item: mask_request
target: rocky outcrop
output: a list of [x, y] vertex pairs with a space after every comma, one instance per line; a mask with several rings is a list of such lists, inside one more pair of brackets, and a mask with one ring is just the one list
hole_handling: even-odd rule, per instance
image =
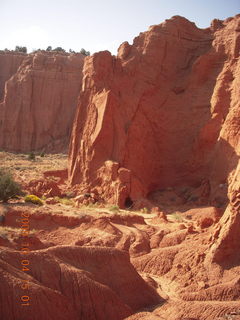
[[213, 243], [210, 252], [209, 251], [207, 262], [209, 262], [210, 257], [210, 262], [214, 262], [222, 265], [226, 267], [226, 264], [228, 267], [235, 264], [239, 264], [240, 259], [239, 244], [240, 213], [240, 161], [231, 182], [229, 190], [229, 196], [230, 202], [227, 208], [213, 237]]
[[2, 101], [4, 96], [4, 89], [6, 81], [10, 79], [17, 71], [22, 62], [26, 56], [26, 54], [14, 52], [10, 52], [0, 51], [0, 97], [0, 101]]
[[50, 152], [58, 152], [68, 150], [69, 139], [77, 103], [77, 99], [81, 86], [84, 56], [80, 54], [62, 54], [50, 52], [38, 52], [29, 55], [25, 58], [17, 72], [6, 84], [4, 101], [0, 105], [0, 148], [5, 150], [23, 152], [38, 150], [44, 150]]
[[224, 204], [227, 200], [228, 175], [236, 166], [239, 155], [236, 148], [239, 141], [239, 77], [240, 17], [231, 18], [224, 21], [214, 20], [209, 29], [198, 29], [195, 24], [177, 15], [161, 24], [150, 27], [148, 31], [135, 38], [131, 46], [126, 42], [119, 47], [117, 58], [106, 51], [97, 53], [85, 60], [83, 71], [83, 84], [72, 134], [70, 150], [70, 167], [69, 174], [72, 185], [79, 184], [79, 192], [94, 192], [99, 194], [106, 200], [124, 207], [158, 189], [186, 185], [202, 188], [202, 200]]

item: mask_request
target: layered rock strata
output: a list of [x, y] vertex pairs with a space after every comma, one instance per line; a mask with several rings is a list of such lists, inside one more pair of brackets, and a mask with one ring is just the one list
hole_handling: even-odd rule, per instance
[[84, 56], [80, 54], [63, 54], [42, 52], [38, 52], [26, 56], [16, 73], [6, 82], [4, 100], [0, 105], [0, 148], [9, 151], [25, 152], [37, 150], [44, 150], [50, 152], [55, 152], [66, 151], [68, 147], [70, 134], [77, 103], [78, 96], [81, 86]]
[[10, 52], [0, 51], [0, 97], [0, 101], [2, 101], [4, 97], [4, 90], [6, 81], [10, 79], [17, 71], [22, 62], [26, 56], [26, 54], [14, 52]]
[[70, 167], [69, 174], [72, 185], [79, 184], [79, 192], [98, 192], [106, 201], [116, 203], [121, 207], [128, 205], [156, 190], [179, 186], [207, 186], [203, 196], [207, 201], [227, 203], [228, 176], [236, 167], [239, 156], [237, 149], [239, 142], [239, 61], [240, 37], [240, 15], [223, 21], [214, 20], [209, 29], [200, 29], [193, 23], [181, 17], [176, 16], [159, 25], [151, 26], [149, 30], [136, 37], [131, 46], [126, 42], [121, 45], [116, 58], [106, 51], [95, 54], [85, 60], [83, 71], [83, 84], [72, 134], [70, 150]]

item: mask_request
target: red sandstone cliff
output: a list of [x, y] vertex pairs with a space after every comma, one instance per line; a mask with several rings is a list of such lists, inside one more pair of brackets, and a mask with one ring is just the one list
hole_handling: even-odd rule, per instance
[[17, 71], [22, 62], [26, 56], [26, 55], [22, 53], [12, 52], [8, 52], [0, 51], [0, 101], [2, 101], [4, 96], [4, 89], [6, 81], [10, 79]]
[[42, 52], [37, 52], [26, 56], [16, 74], [6, 83], [4, 100], [0, 105], [0, 148], [5, 150], [27, 152], [25, 151], [42, 150], [52, 152], [65, 151], [68, 146], [71, 129], [77, 103], [77, 99], [81, 85], [84, 56], [80, 54], [62, 54]]
[[[71, 184], [80, 184], [79, 191], [93, 191], [98, 193], [106, 200], [124, 207], [125, 202], [131, 202], [161, 188], [184, 185], [199, 186], [204, 180], [208, 186], [207, 196], [213, 202], [218, 200], [218, 194], [222, 195], [221, 188], [228, 184], [229, 173], [236, 168], [239, 155], [239, 102], [239, 82], [240, 16], [222, 21], [214, 20], [209, 29], [198, 29], [195, 25], [184, 18], [176, 16], [159, 25], [150, 27], [148, 31], [139, 35], [130, 46], [126, 41], [120, 46], [117, 58], [106, 51], [95, 54], [85, 60], [83, 71], [83, 84], [73, 129], [70, 150], [70, 173]], [[223, 202], [227, 200], [225, 191]]]

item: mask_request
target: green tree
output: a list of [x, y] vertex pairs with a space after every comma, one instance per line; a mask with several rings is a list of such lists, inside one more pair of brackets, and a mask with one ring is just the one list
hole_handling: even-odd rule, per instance
[[57, 47], [52, 51], [65, 52], [65, 51], [66, 50], [61, 47]]
[[83, 47], [80, 51], [80, 53], [86, 56], [89, 56], [90, 54], [90, 52], [85, 50]]
[[46, 50], [47, 51], [52, 51], [52, 46], [48, 46]]
[[27, 47], [20, 46], [16, 46], [15, 49], [16, 53], [17, 52], [27, 53]]
[[22, 191], [20, 185], [14, 181], [13, 177], [12, 176], [8, 171], [1, 169], [0, 170], [0, 200], [6, 202], [11, 198], [13, 198], [19, 195], [22, 195]]

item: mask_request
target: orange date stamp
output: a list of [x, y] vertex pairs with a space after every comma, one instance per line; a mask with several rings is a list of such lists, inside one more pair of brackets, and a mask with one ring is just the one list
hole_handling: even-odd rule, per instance
[[[28, 255], [30, 252], [30, 244], [29, 240], [30, 226], [30, 222], [29, 217], [30, 219], [30, 214], [26, 212], [22, 212], [20, 221], [21, 225], [20, 227], [21, 229], [21, 237], [22, 241], [20, 250], [22, 257], [20, 261], [20, 267], [21, 271], [26, 272], [26, 273], [30, 271], [30, 260], [28, 259]], [[25, 307], [30, 306], [30, 296], [29, 294], [30, 284], [29, 280], [28, 280], [23, 279], [21, 285], [21, 289], [24, 291], [20, 298], [20, 301], [21, 305]]]

